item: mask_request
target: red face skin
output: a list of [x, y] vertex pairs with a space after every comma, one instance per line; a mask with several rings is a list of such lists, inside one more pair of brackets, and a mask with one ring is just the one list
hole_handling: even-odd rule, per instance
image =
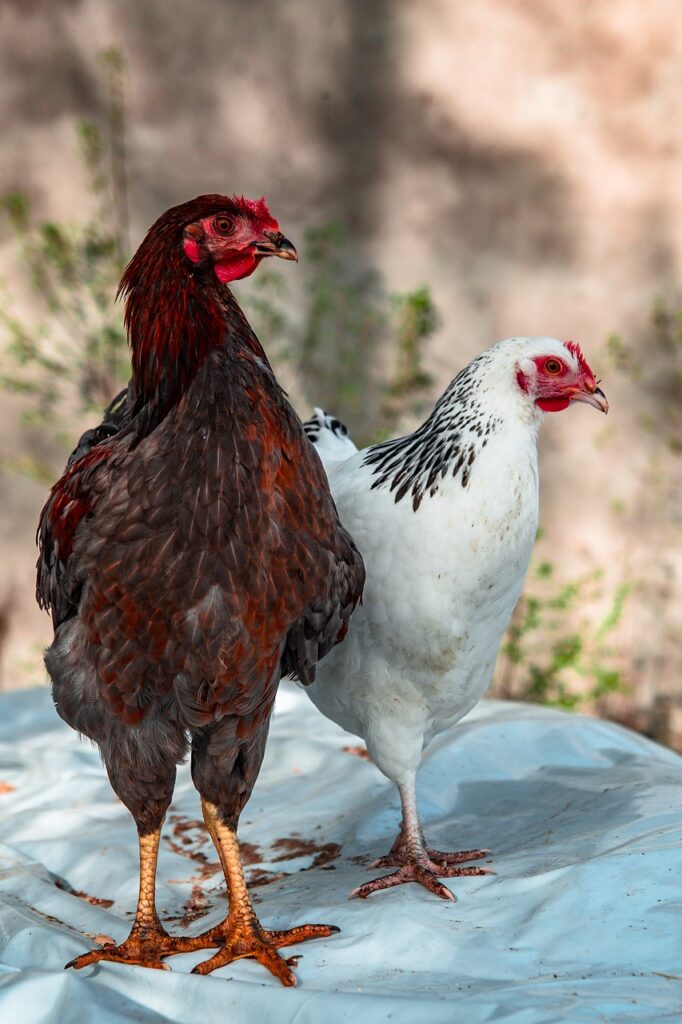
[[188, 259], [195, 265], [210, 259], [216, 277], [223, 284], [249, 276], [257, 267], [264, 257], [277, 256], [284, 259], [297, 260], [296, 249], [282, 234], [276, 220], [271, 216], [263, 198], [256, 201], [240, 199], [235, 208], [207, 217], [188, 226], [184, 231], [183, 250]]
[[517, 384], [524, 393], [534, 396], [535, 403], [543, 412], [556, 412], [564, 410], [574, 401], [580, 401], [592, 405], [604, 413], [608, 412], [608, 403], [579, 347], [576, 343], [570, 341], [565, 343], [567, 358], [551, 354], [534, 357], [532, 361], [537, 371], [530, 375], [520, 368], [517, 371]]

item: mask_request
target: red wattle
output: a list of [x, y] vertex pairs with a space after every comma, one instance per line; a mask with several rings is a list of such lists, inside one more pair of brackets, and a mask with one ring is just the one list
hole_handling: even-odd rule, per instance
[[536, 399], [536, 405], [545, 412], [557, 412], [566, 409], [570, 403], [570, 398], [563, 397], [554, 397], [540, 398]]
[[256, 268], [259, 262], [257, 257], [251, 252], [247, 252], [246, 254], [233, 260], [219, 262], [214, 265], [214, 271], [219, 281], [224, 284], [249, 276]]

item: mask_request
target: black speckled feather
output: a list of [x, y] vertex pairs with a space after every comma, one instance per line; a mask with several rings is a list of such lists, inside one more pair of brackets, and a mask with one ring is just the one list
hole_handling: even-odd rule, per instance
[[481, 387], [485, 387], [484, 377], [479, 373], [490, 354], [483, 353], [456, 376], [438, 402], [429, 418], [411, 434], [374, 445], [367, 450], [363, 463], [372, 467], [376, 477], [371, 489], [386, 488], [395, 495], [396, 504], [411, 494], [413, 511], [417, 512], [425, 496], [433, 497], [438, 491], [440, 482], [449, 476], [460, 479], [462, 487], [468, 486], [477, 452], [488, 444], [489, 437], [500, 425], [500, 420], [485, 412], [478, 399]]

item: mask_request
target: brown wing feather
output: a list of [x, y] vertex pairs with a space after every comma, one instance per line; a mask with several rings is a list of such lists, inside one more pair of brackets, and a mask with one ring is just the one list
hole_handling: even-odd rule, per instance
[[200, 372], [200, 380], [156, 430], [127, 451], [125, 432], [110, 444], [117, 450], [115, 473], [107, 467], [91, 479], [90, 508], [75, 537], [76, 578], [85, 581], [79, 611], [88, 649], [109, 708], [131, 723], [172, 692], [185, 709], [188, 721], [198, 722], [229, 713], [250, 714], [259, 701], [259, 688], [268, 685], [276, 664], [310, 682], [317, 660], [333, 645], [348, 620], [364, 580], [360, 556], [338, 522], [321, 464], [270, 372], [247, 359], [228, 373], [218, 355]]

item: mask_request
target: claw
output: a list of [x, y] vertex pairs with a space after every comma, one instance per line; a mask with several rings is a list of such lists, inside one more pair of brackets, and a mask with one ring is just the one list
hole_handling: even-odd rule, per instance
[[[176, 951], [164, 944], [162, 949], [157, 945], [152, 946], [149, 950], [144, 951], [139, 941], [129, 939], [121, 945], [107, 945], [100, 949], [92, 950], [73, 959], [65, 965], [64, 970], [72, 968], [79, 970], [92, 964], [104, 961], [142, 966], [149, 968], [170, 971], [170, 966], [162, 961], [161, 956], [169, 955]], [[165, 937], [172, 942], [169, 936]]]
[[[296, 966], [301, 954], [287, 958], [281, 957], [277, 950], [294, 944], [312, 939], [327, 937], [338, 932], [339, 927], [324, 925], [303, 925], [287, 930], [266, 930], [255, 924], [242, 920], [232, 922], [228, 919], [223, 925], [206, 934], [212, 945], [216, 944], [216, 930], [223, 928], [220, 948], [210, 959], [198, 964], [191, 973], [206, 975], [219, 968], [242, 958], [254, 958], [265, 967], [287, 987], [296, 986], [296, 978], [290, 968]], [[199, 935], [197, 942], [202, 941]]]
[[427, 848], [426, 851], [429, 858], [436, 863], [452, 864], [467, 862], [467, 861], [480, 859], [492, 855], [492, 851], [486, 848], [452, 852], [442, 851]]
[[[472, 860], [481, 859], [491, 855], [492, 851], [485, 849], [477, 849], [447, 852], [424, 847], [425, 861], [429, 861], [433, 870], [446, 865], [465, 863]], [[406, 846], [396, 843], [389, 853], [377, 859], [370, 867], [387, 867], [391, 866], [399, 867], [414, 861]], [[415, 864], [420, 859], [415, 859]]]
[[375, 892], [402, 884], [413, 882], [420, 884], [439, 897], [455, 902], [456, 898], [452, 892], [439, 881], [439, 877], [451, 878], [456, 877], [494, 875], [494, 871], [490, 868], [457, 866], [463, 862], [489, 856], [490, 850], [480, 849], [446, 853], [426, 848], [423, 855], [410, 854], [405, 846], [399, 849], [395, 844], [390, 853], [374, 862], [373, 867], [398, 866], [398, 870], [365, 883], [352, 891], [351, 898], [366, 899]]

